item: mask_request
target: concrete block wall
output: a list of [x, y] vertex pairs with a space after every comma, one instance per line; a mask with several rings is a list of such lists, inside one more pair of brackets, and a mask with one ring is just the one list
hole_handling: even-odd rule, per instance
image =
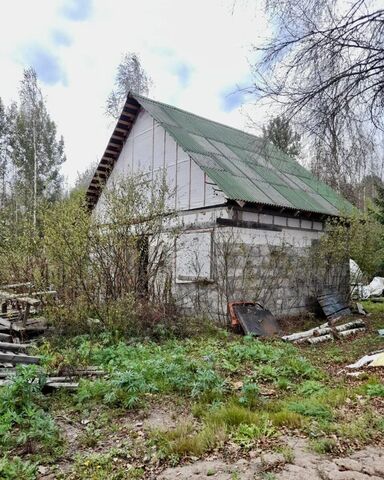
[[[282, 226], [281, 232], [258, 228], [250, 228], [232, 227], [204, 224], [211, 233], [212, 250], [211, 266], [212, 270], [210, 278], [194, 278], [192, 273], [190, 281], [179, 282], [175, 270], [173, 288], [175, 297], [187, 312], [205, 314], [224, 323], [226, 319], [227, 302], [240, 300], [259, 301], [275, 315], [293, 315], [313, 309], [317, 293], [324, 288], [340, 287], [340, 277], [343, 285], [348, 283], [348, 266], [341, 272], [328, 272], [317, 275], [311, 269], [307, 254], [313, 242], [319, 239], [323, 233], [323, 223], [304, 218], [294, 218], [244, 212], [242, 220]], [[226, 259], [222, 259], [225, 251]]]

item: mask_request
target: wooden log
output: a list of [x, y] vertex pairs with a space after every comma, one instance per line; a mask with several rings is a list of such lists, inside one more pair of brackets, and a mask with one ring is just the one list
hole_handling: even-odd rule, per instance
[[343, 337], [345, 337], [362, 332], [366, 331], [366, 329], [364, 328], [354, 328], [356, 329], [351, 329], [344, 331], [340, 332], [339, 335]]
[[9, 334], [4, 333], [0, 333], [0, 341], [3, 341], [8, 342], [12, 341], [12, 336]]
[[[321, 343], [335, 339], [335, 337], [334, 332], [331, 332], [331, 333], [319, 336], [315, 336], [303, 339], [301, 339], [293, 343], [299, 344], [297, 343], [303, 343], [316, 344]], [[358, 328], [346, 330], [337, 333], [337, 336], [345, 337], [362, 332], [366, 331], [365, 327], [361, 328]]]
[[328, 326], [328, 323], [322, 325], [304, 332], [300, 332], [290, 335], [282, 337], [283, 340], [290, 341], [296, 343], [305, 343], [305, 338], [310, 338], [314, 336], [320, 336], [331, 333], [334, 329], [335, 331], [340, 332], [354, 328], [359, 327], [365, 327], [364, 320], [359, 319], [334, 327]]
[[25, 325], [22, 321], [13, 322], [11, 327], [13, 331], [18, 332], [36, 332], [45, 331], [47, 328], [47, 322], [45, 318], [43, 317], [35, 317], [37, 318], [32, 318], [28, 319]]
[[325, 328], [329, 326], [328, 322], [319, 326], [306, 331], [294, 333], [295, 334], [287, 335], [282, 337], [281, 336], [282, 340], [288, 341], [292, 341], [293, 342], [300, 339], [309, 337], [313, 336], [314, 333]]
[[310, 344], [314, 344], [321, 343], [335, 339], [331, 333], [329, 334], [328, 334], [316, 337], [312, 337], [305, 339], [306, 342]]
[[37, 296], [52, 295], [56, 295], [57, 293], [58, 292], [53, 290], [49, 290], [47, 291], [43, 291], [33, 292], [32, 291], [31, 296]]
[[30, 356], [23, 354], [19, 354], [12, 352], [0, 352], [0, 362], [9, 362], [13, 364], [37, 364], [39, 363], [41, 359], [40, 357]]

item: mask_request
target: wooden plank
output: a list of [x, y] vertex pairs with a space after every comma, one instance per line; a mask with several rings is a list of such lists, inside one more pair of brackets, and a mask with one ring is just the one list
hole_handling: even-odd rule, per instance
[[0, 350], [13, 351], [24, 351], [31, 347], [33, 345], [29, 344], [25, 344], [5, 342], [0, 342]]
[[78, 388], [79, 384], [80, 383], [74, 382], [47, 382], [45, 385], [45, 387], [51, 387], [49, 388], [59, 389], [61, 388], [70, 390], [74, 390]]
[[26, 294], [11, 294], [7, 292], [3, 291], [0, 290], [0, 299], [12, 301], [16, 301], [20, 303], [24, 303], [33, 306], [40, 304], [40, 300], [35, 298], [31, 298], [24, 295]]
[[12, 336], [9, 334], [4, 333], [0, 333], [0, 341], [8, 342], [12, 341]]
[[0, 362], [9, 362], [13, 364], [36, 364], [40, 363], [40, 357], [28, 356], [28, 355], [13, 353], [15, 352], [0, 352]]
[[20, 283], [4, 285], [0, 286], [0, 289], [11, 289], [25, 287], [31, 287], [32, 285], [32, 283], [31, 282], [27, 282], [25, 283]]
[[0, 318], [0, 326], [1, 326], [7, 329], [11, 329], [11, 322], [9, 320], [2, 318]]
[[16, 368], [12, 367], [7, 367], [9, 368], [0, 368], [0, 378], [7, 378], [11, 376], [16, 375]]

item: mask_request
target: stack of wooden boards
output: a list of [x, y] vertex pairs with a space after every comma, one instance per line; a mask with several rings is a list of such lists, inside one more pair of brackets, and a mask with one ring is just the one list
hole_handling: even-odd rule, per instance
[[33, 291], [32, 284], [28, 282], [9, 285], [0, 286], [0, 305], [1, 309], [0, 320], [0, 372], [4, 373], [4, 369], [12, 368], [17, 364], [39, 364], [40, 358], [35, 356], [29, 355], [28, 351], [31, 347], [30, 341], [46, 331], [48, 329], [46, 318], [39, 316], [41, 306], [45, 297], [54, 295], [57, 293], [51, 290], [40, 292]]
[[[19, 364], [39, 364], [42, 359], [38, 356], [30, 355], [29, 353], [38, 337], [46, 332], [49, 328], [46, 319], [41, 316], [41, 310], [44, 305], [46, 298], [55, 298], [56, 292], [52, 290], [34, 291], [30, 282], [1, 286], [0, 290], [0, 386], [9, 384], [17, 372], [15, 367]], [[44, 383], [44, 391], [61, 388], [72, 390], [78, 387], [79, 378], [104, 376], [105, 372], [96, 367], [89, 367], [85, 369], [66, 369], [45, 378]]]

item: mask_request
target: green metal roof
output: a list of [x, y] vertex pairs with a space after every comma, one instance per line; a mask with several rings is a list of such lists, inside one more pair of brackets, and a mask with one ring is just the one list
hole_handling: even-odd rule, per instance
[[130, 94], [143, 108], [149, 112], [154, 118], [192, 158], [221, 190], [228, 199], [289, 208], [332, 215], [351, 212], [354, 208], [350, 203], [328, 186], [318, 180], [307, 170], [289, 156], [280, 151], [270, 143], [258, 137], [198, 116], [166, 104], [151, 100], [135, 94]]

